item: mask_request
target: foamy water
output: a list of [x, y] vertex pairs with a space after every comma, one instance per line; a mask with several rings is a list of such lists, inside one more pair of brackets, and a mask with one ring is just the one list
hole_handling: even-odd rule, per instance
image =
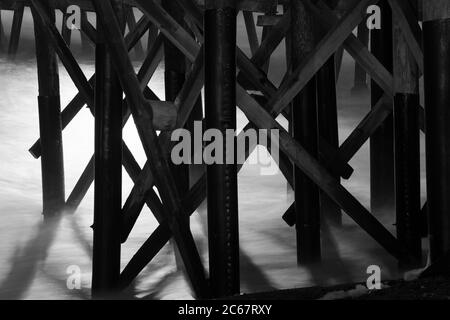
[[[34, 59], [22, 59], [12, 63], [0, 58], [0, 65], [0, 257], [0, 299], [86, 299], [90, 297], [92, 249], [93, 195], [92, 186], [76, 214], [69, 216], [65, 214], [56, 225], [47, 226], [42, 223], [41, 177], [39, 160], [35, 160], [27, 151], [39, 135], [37, 112], [37, 73]], [[246, 165], [239, 175], [239, 199], [241, 262], [241, 288], [244, 293], [317, 285], [328, 285], [365, 280], [367, 267], [374, 264], [381, 266], [383, 280], [398, 277], [395, 260], [346, 216], [342, 228], [331, 227], [325, 222], [322, 230], [323, 248], [323, 264], [312, 267], [298, 267], [296, 261], [295, 230], [284, 223], [281, 216], [293, 201], [283, 175], [261, 176], [257, 167]], [[169, 243], [141, 274], [125, 295], [130, 298], [173, 299], [192, 299], [190, 290], [182, 272], [176, 270], [172, 247]], [[71, 191], [94, 151], [93, 119], [88, 109], [83, 109], [63, 133], [66, 177], [66, 196]], [[346, 55], [339, 87], [339, 117], [340, 137], [342, 142], [369, 110], [369, 97], [351, 98], [350, 93], [353, 65]], [[367, 207], [369, 203], [369, 152], [367, 143], [350, 163], [356, 171], [351, 179], [343, 184]], [[128, 241], [122, 248], [122, 268], [156, 227], [157, 223], [148, 209], [144, 209]], [[192, 229], [205, 266], [208, 258], [205, 225], [206, 213], [203, 205], [192, 217]], [[141, 166], [145, 163], [145, 157], [132, 121], [124, 129], [124, 139]], [[62, 107], [66, 105], [77, 91], [62, 66], [60, 70]], [[82, 290], [69, 290], [66, 285], [68, 266], [78, 265], [82, 272]], [[149, 85], [163, 100], [163, 70], [159, 68]], [[394, 212], [378, 217], [394, 234]], [[131, 180], [123, 173], [123, 203], [132, 188]], [[283, 56], [280, 48], [271, 71], [282, 69]], [[88, 78], [95, 71], [92, 63], [87, 62], [80, 65]], [[238, 127], [242, 128], [246, 123], [246, 117], [238, 112]]]

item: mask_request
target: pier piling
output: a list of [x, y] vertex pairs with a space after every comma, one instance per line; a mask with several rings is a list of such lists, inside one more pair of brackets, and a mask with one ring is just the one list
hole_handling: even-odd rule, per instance
[[[235, 89], [236, 77], [236, 9], [234, 1], [206, 1], [206, 9], [204, 18], [205, 40], [205, 104], [206, 129], [220, 129], [224, 143], [222, 152], [225, 163], [207, 165], [207, 198], [210, 276], [211, 290], [213, 297], [223, 297], [240, 293], [239, 262], [238, 209], [237, 188], [237, 171], [235, 147], [227, 142], [227, 130], [236, 130], [236, 93]], [[232, 161], [228, 162], [230, 156]], [[215, 152], [220, 152], [217, 148]]]
[[[35, 41], [37, 62], [39, 91], [38, 101], [41, 155], [42, 181], [43, 205], [43, 214], [45, 219], [54, 217], [59, 215], [64, 208], [65, 200], [65, 192], [64, 171], [63, 152], [62, 129], [60, 111], [60, 91], [58, 65], [55, 51], [50, 42], [49, 37], [41, 20], [33, 13], [34, 17]], [[53, 21], [55, 17], [53, 8], [47, 6], [45, 8]], [[19, 25], [22, 23], [15, 22]], [[21, 11], [23, 14], [23, 7]]]
[[[120, 254], [121, 250], [120, 233], [121, 229], [122, 157], [122, 98], [123, 92], [104, 38], [101, 24], [98, 25], [99, 37], [95, 52], [96, 69], [95, 88], [95, 176], [94, 209], [94, 226], [92, 288], [93, 297], [100, 298], [117, 290], [120, 273]], [[122, 1], [118, 0], [111, 1], [121, 25], [124, 26], [123, 8]]]
[[[394, 133], [393, 116], [392, 114], [387, 117], [370, 138], [370, 167], [371, 205], [372, 213], [376, 215], [385, 212], [393, 212], [395, 207], [394, 166]], [[374, 57], [392, 74], [393, 68], [392, 31], [392, 12], [386, 0], [382, 0], [378, 2], [381, 10], [381, 29], [375, 29], [371, 30], [371, 50]], [[371, 85], [371, 94], [372, 108], [374, 108], [385, 92], [372, 78]], [[383, 103], [393, 104], [392, 99], [383, 101]]]
[[[294, 166], [294, 183], [297, 241], [297, 259], [299, 264], [306, 264], [320, 261], [321, 257], [320, 232], [320, 203], [319, 190], [315, 184], [308, 178], [300, 168]], [[316, 77], [313, 77], [298, 96], [294, 98], [292, 109], [292, 129], [295, 140], [302, 144], [309, 153], [314, 157], [318, 157], [318, 124], [317, 91]], [[290, 1], [291, 21], [292, 43], [292, 68], [297, 68], [305, 57], [314, 49], [316, 42], [317, 27], [314, 26], [314, 19], [301, 2], [297, 1]]]
[[450, 198], [448, 194], [450, 190], [450, 164], [448, 160], [450, 155], [450, 128], [448, 124], [450, 120], [450, 9], [448, 1], [438, 0], [423, 1], [423, 45], [425, 64], [424, 76], [425, 88], [426, 148], [427, 176], [427, 207], [429, 216], [431, 262], [435, 262], [441, 258], [450, 251]]
[[394, 107], [395, 165], [395, 197], [397, 238], [408, 250], [411, 255], [409, 261], [400, 261], [401, 266], [405, 268], [417, 268], [421, 266], [422, 258], [420, 204], [420, 149], [419, 107], [420, 103], [419, 88], [419, 69], [409, 48], [397, 16], [393, 13], [393, 34], [394, 88], [395, 92]]

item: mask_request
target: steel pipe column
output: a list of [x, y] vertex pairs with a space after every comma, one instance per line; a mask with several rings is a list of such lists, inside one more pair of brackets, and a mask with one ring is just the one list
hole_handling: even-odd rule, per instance
[[[204, 20], [205, 40], [205, 80], [206, 124], [207, 129], [214, 128], [220, 130], [224, 138], [227, 129], [236, 129], [236, 14], [235, 1], [228, 0], [214, 1], [206, 1], [206, 8]], [[239, 293], [239, 250], [238, 217], [237, 173], [236, 154], [234, 164], [215, 164], [207, 166], [207, 195], [209, 250], [210, 282], [213, 297], [223, 297]], [[225, 159], [229, 147], [224, 139], [223, 153]]]

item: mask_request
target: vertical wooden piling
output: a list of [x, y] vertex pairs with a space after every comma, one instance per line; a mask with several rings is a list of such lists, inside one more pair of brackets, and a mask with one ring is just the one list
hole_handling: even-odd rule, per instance
[[[370, 142], [370, 159], [371, 193], [371, 206], [372, 212], [376, 215], [388, 211], [394, 211], [395, 205], [394, 166], [394, 150], [393, 117], [391, 114], [371, 137]], [[381, 29], [375, 29], [371, 30], [371, 50], [373, 54], [385, 67], [388, 71], [392, 72], [393, 67], [392, 32], [392, 15], [391, 10], [386, 0], [381, 0], [378, 4], [381, 10]], [[371, 84], [371, 95], [372, 107], [376, 107], [375, 106], [384, 93], [382, 89], [372, 79]]]
[[[360, 64], [355, 61], [355, 67], [354, 86], [352, 89], [352, 95], [359, 95], [368, 92], [367, 81], [367, 76], [365, 71]], [[358, 25], [358, 32], [357, 36], [360, 41], [367, 47], [369, 43], [369, 30], [366, 25], [366, 21], [365, 19]]]
[[[205, 40], [205, 90], [206, 112], [206, 127], [219, 129], [225, 138], [226, 129], [236, 129], [236, 11], [235, 2], [230, 0], [217, 1], [207, 0], [204, 20]], [[237, 178], [236, 156], [234, 154], [234, 164], [215, 164], [207, 166], [207, 197], [210, 277], [211, 289], [213, 297], [223, 297], [239, 293], [239, 246], [238, 223]], [[224, 158], [227, 158], [227, 149], [231, 147], [224, 140]]]
[[[92, 293], [94, 298], [102, 298], [114, 292], [117, 288], [120, 272], [120, 260], [121, 244], [120, 240], [121, 224], [121, 190], [122, 168], [122, 90], [112, 62], [111, 57], [107, 50], [107, 45], [103, 38], [102, 27], [99, 23], [98, 28], [100, 36], [96, 48], [96, 56], [95, 115], [95, 180], [94, 203], [94, 223]], [[122, 1], [112, 0], [113, 6], [122, 26], [124, 25]]]
[[[338, 119], [337, 110], [337, 104], [335, 74], [335, 65], [334, 56], [329, 59], [321, 70], [317, 73], [317, 92], [318, 120], [319, 134], [322, 139], [337, 150], [339, 146]], [[340, 207], [324, 193], [320, 192], [320, 209], [323, 217], [327, 217], [330, 222], [335, 225], [342, 225], [342, 215]], [[340, 180], [340, 175], [335, 175], [336, 180]]]
[[[294, 166], [294, 180], [295, 200], [297, 243], [297, 256], [299, 264], [312, 263], [320, 261], [321, 257], [320, 232], [320, 209], [319, 188], [298, 168]], [[315, 76], [294, 100], [292, 110], [292, 122], [294, 138], [301, 143], [304, 148], [313, 156], [318, 157], [318, 129], [316, 80]], [[299, 65], [307, 54], [313, 50], [316, 42], [315, 37], [314, 20], [300, 1], [290, 0], [291, 20], [292, 46], [292, 67], [295, 68]]]
[[17, 53], [18, 48], [19, 44], [22, 25], [24, 12], [24, 3], [20, 2], [21, 3], [17, 3], [17, 7], [14, 11], [13, 20], [11, 30], [9, 45], [8, 51], [8, 55], [9, 59], [14, 59]]
[[[339, 146], [338, 117], [337, 110], [337, 103], [335, 63], [335, 55], [333, 55], [320, 70], [317, 75], [317, 99], [319, 136], [331, 146], [333, 146], [337, 150]], [[327, 218], [333, 225], [342, 225], [342, 215], [340, 207], [325, 194], [326, 193], [320, 192], [320, 209], [322, 216]], [[328, 0], [327, 3], [331, 8], [335, 8], [337, 4], [337, 0]], [[335, 175], [336, 180], [340, 180], [340, 175]]]
[[419, 73], [418, 66], [410, 51], [397, 18], [393, 15], [394, 88], [395, 92], [394, 105], [395, 164], [395, 192], [397, 237], [403, 247], [407, 249], [411, 256], [400, 262], [400, 266], [406, 268], [417, 268], [421, 266], [422, 253], [421, 248], [420, 187], [420, 140], [419, 116], [418, 112], [420, 100], [419, 93]]
[[[64, 206], [65, 202], [64, 170], [63, 153], [62, 129], [60, 111], [60, 93], [58, 69], [56, 54], [47, 34], [45, 28], [35, 12], [33, 12], [35, 36], [35, 41], [39, 90], [38, 103], [41, 149], [42, 188], [43, 196], [43, 211], [44, 219], [50, 219], [59, 215]], [[55, 21], [54, 11], [51, 7], [46, 7], [51, 18]]]
[[423, 2], [423, 32], [425, 95], [426, 141], [427, 185], [430, 238], [430, 250], [432, 263], [436, 261], [450, 251], [450, 164], [449, 160], [450, 154], [450, 36], [450, 9], [449, 2], [444, 0], [428, 0]]

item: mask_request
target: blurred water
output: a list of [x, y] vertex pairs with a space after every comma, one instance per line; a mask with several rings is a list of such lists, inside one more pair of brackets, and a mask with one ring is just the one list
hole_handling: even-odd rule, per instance
[[[92, 187], [76, 214], [64, 217], [54, 225], [48, 227], [42, 223], [40, 162], [32, 158], [27, 151], [38, 137], [37, 98], [37, 74], [34, 60], [26, 55], [33, 50], [22, 43], [22, 56], [13, 63], [0, 58], [0, 262], [0, 299], [86, 299], [90, 297], [92, 250], [93, 192]], [[260, 176], [257, 167], [246, 165], [239, 175], [239, 203], [241, 259], [241, 286], [244, 293], [317, 285], [326, 285], [365, 280], [367, 266], [375, 264], [381, 266], [383, 279], [398, 277], [395, 261], [353, 222], [345, 216], [342, 229], [323, 224], [323, 264], [311, 267], [296, 267], [295, 230], [284, 223], [280, 217], [292, 202], [292, 194], [288, 192], [285, 179], [279, 174], [275, 176]], [[191, 299], [191, 292], [182, 272], [176, 270], [172, 247], [168, 244], [141, 274], [125, 296], [129, 298], [174, 299]], [[70, 192], [93, 152], [93, 118], [85, 108], [63, 132], [66, 176], [66, 195]], [[367, 96], [356, 98], [350, 96], [353, 62], [345, 55], [343, 70], [339, 83], [339, 116], [340, 138], [342, 142], [368, 111], [369, 101]], [[344, 185], [367, 207], [369, 203], [369, 185], [368, 144], [350, 161], [356, 173]], [[146, 208], [141, 215], [128, 241], [122, 248], [122, 263], [123, 267], [158, 224]], [[192, 229], [206, 267], [207, 265], [207, 239], [205, 231], [205, 211], [203, 205], [192, 218]], [[136, 132], [131, 121], [125, 128], [124, 139], [142, 166], [146, 160]], [[66, 72], [60, 68], [62, 106], [66, 105], [77, 92]], [[82, 272], [82, 290], [69, 290], [66, 285], [68, 266], [78, 265]], [[279, 48], [271, 68], [274, 83], [278, 82], [284, 66], [282, 48]], [[163, 71], [159, 69], [149, 85], [163, 99]], [[394, 233], [394, 213], [388, 212], [378, 218]], [[132, 188], [131, 180], [123, 174], [123, 202]], [[95, 71], [92, 63], [87, 60], [80, 65], [88, 78]], [[246, 124], [245, 115], [238, 113], [238, 128]], [[239, 41], [243, 42], [244, 36], [240, 34]]]

